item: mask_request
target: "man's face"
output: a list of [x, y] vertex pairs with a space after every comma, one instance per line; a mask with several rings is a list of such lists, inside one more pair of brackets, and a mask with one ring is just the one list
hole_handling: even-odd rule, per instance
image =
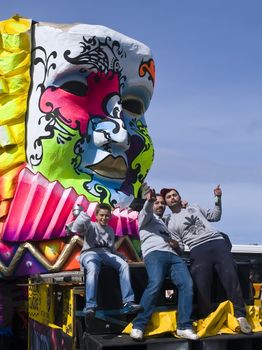
[[154, 78], [154, 64], [149, 50], [146, 46], [108, 28], [80, 24], [61, 28], [57, 25], [39, 23], [34, 26], [34, 46], [32, 57], [32, 82], [27, 121], [27, 156], [29, 167], [41, 173], [50, 181], [59, 181], [65, 188], [72, 187], [80, 194], [84, 194], [88, 200], [114, 204], [121, 202], [130, 202], [137, 193], [153, 162], [153, 148], [143, 113], [148, 107], [153, 92]]
[[157, 215], [161, 217], [162, 217], [165, 211], [166, 207], [165, 202], [162, 196], [156, 196], [156, 199], [153, 205], [153, 212]]
[[179, 194], [174, 190], [172, 190], [166, 194], [165, 197], [165, 201], [167, 206], [169, 207], [173, 207], [179, 205], [180, 205], [181, 201]]
[[109, 210], [107, 209], [100, 209], [96, 215], [96, 220], [100, 225], [104, 226], [108, 225], [108, 223], [111, 217], [111, 214]]

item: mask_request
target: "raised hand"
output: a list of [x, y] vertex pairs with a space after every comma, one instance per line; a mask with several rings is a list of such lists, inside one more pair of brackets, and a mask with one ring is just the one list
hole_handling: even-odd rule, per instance
[[147, 192], [146, 199], [149, 200], [156, 200], [156, 194], [154, 189], [149, 188], [149, 191]]
[[215, 196], [220, 197], [222, 196], [222, 191], [220, 187], [220, 184], [218, 184], [214, 190], [214, 194]]
[[141, 185], [141, 190], [140, 188], [141, 193], [141, 197], [142, 199], [146, 199], [147, 197], [148, 192], [151, 190], [149, 185], [145, 182]]
[[188, 205], [188, 201], [184, 200], [181, 200], [181, 204], [182, 208], [186, 208]]

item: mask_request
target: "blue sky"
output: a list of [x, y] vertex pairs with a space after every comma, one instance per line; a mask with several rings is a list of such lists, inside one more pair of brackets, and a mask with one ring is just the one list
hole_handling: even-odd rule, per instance
[[221, 221], [216, 225], [222, 231], [228, 233], [235, 244], [250, 243], [262, 244], [260, 220], [262, 216], [262, 155], [262, 22], [262, 2], [258, 0], [166, 0], [153, 2], [148, 0], [114, 1], [101, 0], [91, 1], [86, 0], [62, 1], [9, 0], [1, 2], [0, 20], [7, 19], [16, 13], [38, 21], [69, 23], [76, 22], [105, 25], [145, 43], [152, 49], [156, 66], [156, 88], [151, 104], [146, 114], [148, 126], [155, 146], [155, 159], [154, 164], [146, 181], [158, 190], [162, 187], [175, 186], [184, 198], [193, 203], [197, 203], [206, 208], [213, 206], [213, 188], [220, 182], [223, 192], [223, 213]]

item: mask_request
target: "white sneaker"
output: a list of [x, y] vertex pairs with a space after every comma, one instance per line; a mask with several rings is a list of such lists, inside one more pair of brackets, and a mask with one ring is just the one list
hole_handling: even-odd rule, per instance
[[139, 329], [135, 329], [135, 328], [131, 330], [130, 336], [131, 338], [138, 341], [142, 341], [143, 339], [143, 332]]
[[199, 339], [199, 336], [191, 329], [177, 329], [177, 332], [176, 332], [178, 336], [184, 338], [188, 339], [195, 340]]
[[252, 333], [252, 329], [250, 325], [245, 317], [241, 317], [237, 318], [237, 319], [239, 323], [240, 329], [242, 333], [248, 334]]

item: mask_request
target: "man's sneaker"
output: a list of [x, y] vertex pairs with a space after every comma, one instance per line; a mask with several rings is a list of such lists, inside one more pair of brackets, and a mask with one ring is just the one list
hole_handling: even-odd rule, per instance
[[86, 306], [83, 310], [83, 311], [85, 314], [85, 318], [88, 319], [93, 319], [95, 316], [96, 309], [94, 308], [86, 308]]
[[143, 332], [139, 329], [137, 329], [133, 328], [130, 334], [130, 337], [135, 340], [138, 341], [142, 341], [143, 339]]
[[245, 317], [241, 317], [237, 318], [240, 328], [241, 332], [247, 334], [248, 334], [252, 333], [252, 329], [250, 325]]
[[137, 304], [136, 304], [133, 302], [128, 302], [124, 304], [122, 309], [122, 313], [127, 314], [135, 314], [143, 311], [143, 307], [141, 305]]
[[199, 336], [191, 329], [177, 329], [177, 332], [176, 332], [179, 337], [188, 339], [195, 340], [199, 339]]

